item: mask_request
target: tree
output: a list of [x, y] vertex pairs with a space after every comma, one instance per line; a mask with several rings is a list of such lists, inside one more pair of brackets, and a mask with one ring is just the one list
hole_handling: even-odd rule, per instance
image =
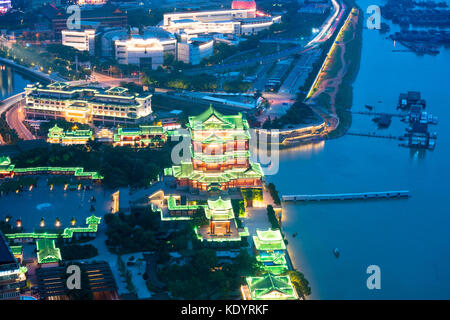
[[309, 296], [311, 293], [311, 289], [309, 285], [309, 281], [305, 278], [303, 273], [300, 272], [295, 270], [291, 270], [286, 273], [290, 276], [291, 281], [295, 288], [299, 296]]

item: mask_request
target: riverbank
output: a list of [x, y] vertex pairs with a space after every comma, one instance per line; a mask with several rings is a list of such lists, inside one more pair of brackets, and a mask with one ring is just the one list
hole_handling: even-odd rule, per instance
[[323, 116], [329, 122], [328, 131], [328, 138], [335, 138], [343, 136], [351, 125], [351, 115], [348, 111], [352, 105], [353, 92], [352, 84], [355, 79], [359, 69], [362, 44], [362, 34], [363, 22], [361, 17], [362, 13], [358, 6], [354, 6], [348, 16], [336, 37], [318, 74], [307, 96], [310, 104], [313, 105], [314, 110]]
[[11, 67], [15, 69], [15, 71], [29, 77], [35, 78], [35, 79], [50, 83], [52, 82], [59, 81], [65, 81], [67, 80], [63, 78], [56, 75], [49, 75], [44, 73], [37, 70], [31, 69], [27, 67], [21, 65], [17, 63], [12, 60], [0, 57], [0, 64], [3, 64]]

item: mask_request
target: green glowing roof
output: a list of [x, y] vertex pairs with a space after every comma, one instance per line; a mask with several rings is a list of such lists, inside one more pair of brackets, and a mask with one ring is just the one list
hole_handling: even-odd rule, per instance
[[39, 172], [45, 172], [49, 174], [53, 174], [61, 172], [68, 172], [73, 173], [75, 177], [87, 177], [94, 180], [99, 180], [103, 179], [103, 175], [102, 177], [98, 172], [84, 172], [84, 168], [80, 167], [34, 167], [32, 168], [15, 168], [14, 171], [16, 173], [29, 174]]
[[280, 231], [279, 229], [274, 230], [270, 229], [266, 230], [262, 230], [256, 229], [256, 236], [253, 236], [254, 245], [257, 250], [286, 250], [286, 246]]
[[33, 232], [35, 233], [20, 233], [6, 234], [5, 236], [10, 239], [22, 239], [26, 238], [37, 239], [55, 239], [59, 237], [66, 239], [72, 238], [74, 233], [96, 233], [98, 229], [98, 224], [100, 224], [101, 218], [93, 215], [86, 219], [86, 224], [89, 226], [87, 227], [65, 228], [62, 233]]
[[11, 164], [11, 160], [9, 157], [5, 156], [0, 156], [0, 171], [5, 171], [9, 172], [13, 170], [15, 165]]
[[246, 130], [248, 129], [248, 125], [247, 121], [243, 118], [241, 112], [236, 115], [224, 115], [215, 110], [211, 105], [208, 109], [201, 114], [197, 116], [193, 116], [189, 117], [189, 122], [188, 127], [195, 130], [225, 130], [229, 129]]
[[56, 248], [54, 240], [46, 239], [41, 239], [36, 242], [37, 250], [37, 255], [38, 263], [41, 264], [58, 262], [58, 261], [62, 260], [60, 250], [59, 248]]
[[96, 226], [101, 223], [101, 219], [100, 217], [96, 217], [93, 213], [90, 217], [86, 218], [86, 223], [89, 227], [93, 226], [92, 227]]
[[263, 177], [263, 172], [261, 167], [258, 163], [254, 163], [250, 162], [250, 168], [244, 169], [236, 168], [222, 172], [216, 173], [206, 173], [202, 171], [198, 170], [194, 170], [191, 162], [181, 162], [181, 165], [177, 166], [172, 166], [172, 172], [169, 170], [165, 171], [165, 174], [172, 173], [175, 178], [181, 179], [185, 178], [191, 180], [197, 181], [201, 183], [213, 184], [214, 183], [225, 183], [235, 179], [257, 179]]
[[49, 129], [48, 136], [50, 138], [55, 138], [76, 139], [81, 139], [79, 138], [87, 139], [91, 139], [93, 134], [92, 130], [88, 129], [79, 129], [66, 131], [64, 132], [62, 128], [58, 127], [55, 123], [55, 126]]
[[205, 214], [207, 219], [212, 220], [229, 220], [234, 218], [234, 213], [230, 199], [225, 200], [220, 197], [216, 200], [213, 200], [209, 199], [208, 202], [208, 206], [205, 210]]
[[176, 203], [176, 199], [174, 197], [170, 196], [167, 201], [169, 210], [196, 210], [202, 207], [206, 209], [206, 205], [180, 205]]
[[294, 300], [298, 299], [297, 293], [290, 280], [290, 276], [276, 276], [269, 273], [261, 277], [247, 277], [246, 281], [248, 285], [251, 297], [254, 300]]
[[16, 255], [20, 255], [22, 254], [23, 246], [10, 246], [10, 248], [13, 254]]

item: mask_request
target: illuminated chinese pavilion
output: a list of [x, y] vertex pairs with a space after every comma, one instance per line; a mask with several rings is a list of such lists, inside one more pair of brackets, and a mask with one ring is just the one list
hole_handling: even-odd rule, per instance
[[65, 131], [59, 127], [55, 123], [55, 126], [49, 129], [47, 141], [49, 143], [68, 145], [77, 144], [86, 144], [88, 141], [93, 139], [93, 134], [92, 130], [88, 129], [84, 130], [76, 129]]
[[37, 257], [39, 265], [40, 264], [54, 263], [59, 261], [62, 260], [61, 256], [60, 249], [55, 246], [55, 241], [51, 239], [41, 239], [36, 241]]
[[12, 164], [11, 163], [11, 159], [8, 157], [4, 156], [0, 156], [0, 178], [11, 177], [15, 174], [14, 173], [13, 171], [15, 166]]
[[235, 223], [234, 219], [235, 217], [230, 199], [224, 200], [220, 197], [216, 200], [208, 200], [208, 205], [205, 209], [205, 213], [206, 217], [209, 221], [209, 233], [212, 235], [223, 235], [232, 233], [231, 228], [233, 223]]
[[288, 270], [287, 262], [285, 256], [286, 246], [282, 236], [280, 230], [260, 230], [256, 229], [256, 236], [253, 236], [253, 241], [255, 248], [257, 251], [257, 261], [261, 262], [266, 270], [274, 274], [280, 274]]
[[247, 285], [241, 287], [242, 294], [244, 300], [297, 300], [299, 299], [296, 291], [291, 281], [289, 276], [276, 276], [268, 273], [263, 276], [259, 277], [247, 277], [246, 279]]
[[205, 191], [220, 191], [232, 188], [251, 187], [261, 187], [263, 174], [262, 170], [259, 164], [250, 161], [249, 141], [250, 137], [248, 121], [243, 118], [241, 113], [234, 115], [223, 115], [210, 107], [203, 113], [197, 116], [189, 117], [188, 127], [192, 142], [190, 147], [191, 153], [191, 161], [182, 161], [180, 165], [175, 165], [165, 171], [166, 175], [173, 175], [177, 180], [177, 186]]
[[141, 125], [137, 128], [118, 128], [116, 133], [114, 135], [113, 146], [125, 146], [148, 147], [146, 146], [155, 147], [161, 147], [167, 140], [167, 136], [164, 127], [160, 126], [153, 126]]

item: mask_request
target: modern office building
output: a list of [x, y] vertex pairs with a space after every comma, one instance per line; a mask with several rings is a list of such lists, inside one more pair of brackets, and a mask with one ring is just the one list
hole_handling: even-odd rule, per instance
[[182, 35], [183, 40], [178, 43], [177, 48], [177, 60], [182, 61], [188, 64], [197, 65], [204, 59], [209, 57], [213, 55], [213, 50], [214, 40], [206, 38], [193, 38], [187, 39], [186, 35]]
[[2, 232], [0, 230], [0, 300], [8, 300], [13, 299], [18, 301], [20, 293], [20, 288], [25, 284], [26, 278], [24, 273], [19, 264], [15, 258], [13, 253], [8, 245], [7, 241]]
[[163, 24], [163, 28], [171, 32], [179, 34], [183, 32], [190, 35], [209, 33], [215, 33], [245, 35], [257, 33], [268, 28], [274, 23], [278, 23], [282, 20], [280, 16], [273, 17], [258, 11], [254, 5], [244, 9], [232, 9], [224, 10], [170, 13], [164, 14]]
[[81, 22], [80, 29], [71, 30], [67, 29], [61, 31], [62, 35], [62, 44], [66, 46], [71, 46], [78, 50], [83, 51], [87, 51], [91, 55], [95, 55], [95, 48], [96, 38], [98, 34], [97, 31], [99, 24], [98, 22]]
[[115, 57], [120, 64], [134, 64], [144, 66], [150, 66], [155, 69], [162, 65], [166, 54], [170, 54], [176, 57], [176, 47], [177, 41], [175, 36], [169, 32], [157, 27], [145, 27], [140, 34], [138, 28], [133, 28], [129, 31], [124, 28], [113, 28], [105, 30], [101, 38], [101, 55], [104, 57]]
[[152, 115], [151, 100], [152, 94], [147, 93], [139, 94], [130, 94], [126, 88], [116, 87], [111, 87], [107, 89], [103, 89], [95, 87], [71, 87], [67, 83], [57, 82], [48, 85], [36, 84], [30, 84], [25, 88], [26, 100], [24, 107], [27, 119], [64, 119], [68, 121], [83, 123], [90, 123], [108, 125], [115, 125], [123, 123], [136, 123], [148, 118]]
[[190, 132], [191, 142], [190, 148], [191, 152], [190, 161], [184, 161], [165, 170], [165, 175], [171, 175], [176, 178], [178, 187], [194, 190], [209, 191], [215, 192], [225, 190], [244, 187], [261, 187], [263, 175], [261, 165], [250, 161], [249, 141], [250, 137], [248, 121], [243, 118], [241, 113], [234, 115], [222, 115], [211, 107], [198, 116], [189, 117], [187, 127]]

